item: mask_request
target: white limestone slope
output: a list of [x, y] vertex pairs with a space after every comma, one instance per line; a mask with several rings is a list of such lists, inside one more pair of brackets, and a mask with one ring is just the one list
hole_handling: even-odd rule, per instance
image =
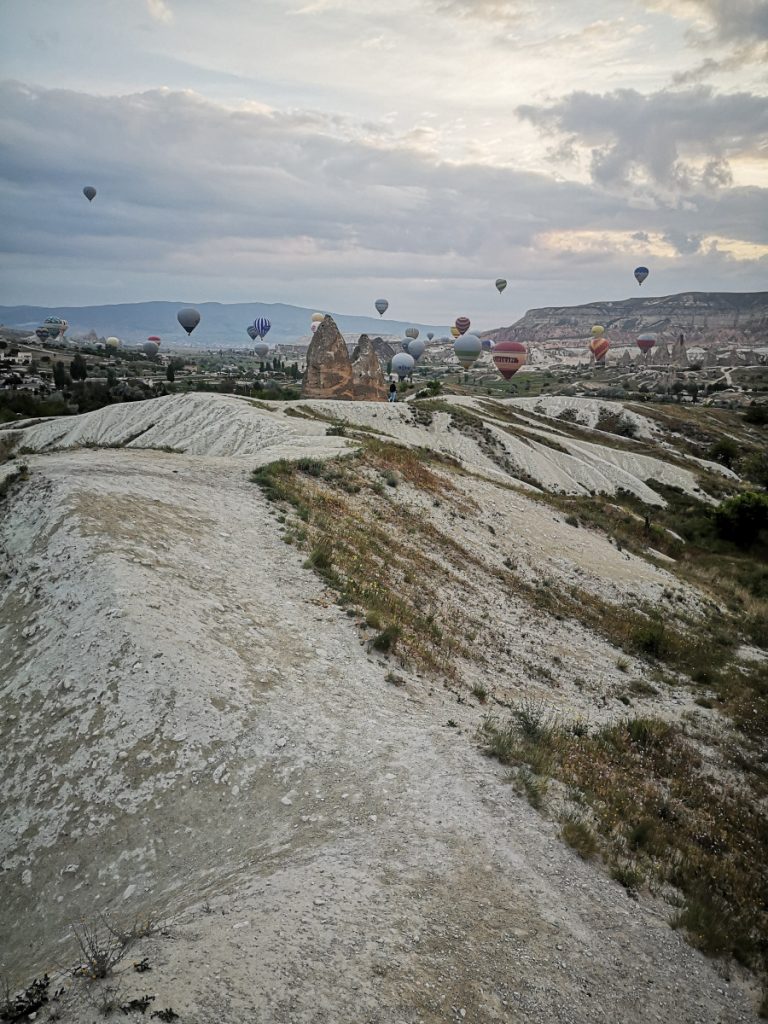
[[577, 423], [594, 428], [604, 413], [619, 416], [625, 421], [633, 425], [639, 438], [650, 440], [657, 438], [660, 432], [658, 425], [650, 419], [624, 407], [621, 403], [606, 400], [586, 398], [577, 396], [559, 396], [553, 395], [530, 398], [522, 397], [504, 399], [502, 403], [523, 412], [534, 412], [556, 420], [564, 414], [573, 414]]
[[201, 393], [190, 393], [133, 403], [110, 405], [93, 412], [71, 417], [61, 417], [29, 428], [22, 433], [22, 448], [31, 452], [45, 452], [83, 447], [102, 447], [136, 449], [170, 449], [187, 454], [217, 457], [248, 457], [259, 462], [286, 457], [313, 455], [326, 458], [347, 447], [343, 440], [326, 436], [323, 424], [270, 414], [247, 400]]
[[[128, 404], [113, 405], [85, 415], [59, 418], [17, 430], [23, 451], [46, 452], [92, 446], [133, 449], [168, 449], [194, 456], [249, 458], [254, 465], [281, 458], [330, 457], [355, 446], [355, 440], [326, 435], [328, 419], [375, 431], [383, 437], [411, 446], [424, 446], [460, 460], [467, 468], [493, 479], [510, 479], [570, 494], [601, 492], [612, 494], [622, 487], [650, 504], [663, 504], [661, 497], [644, 482], [650, 478], [698, 494], [694, 472], [657, 457], [602, 444], [596, 435], [594, 442], [576, 440], [534, 419], [525, 434], [498, 422], [482, 402], [472, 399], [448, 399], [447, 405], [467, 406], [484, 420], [494, 440], [491, 447], [479, 436], [452, 423], [448, 411], [435, 411], [429, 424], [422, 423], [410, 403], [311, 401], [299, 403], [268, 403], [200, 393], [193, 393]], [[608, 403], [584, 399], [512, 399], [505, 403], [525, 413], [545, 407], [552, 416], [575, 404], [587, 423], [594, 423]], [[654, 428], [646, 418], [627, 412], [642, 436], [652, 437]]]

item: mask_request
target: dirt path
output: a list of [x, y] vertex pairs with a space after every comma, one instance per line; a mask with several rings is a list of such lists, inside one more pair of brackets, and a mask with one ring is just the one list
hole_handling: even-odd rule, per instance
[[[173, 1006], [182, 1022], [300, 1024], [420, 1021], [729, 1022], [754, 1020], [745, 984], [723, 977], [665, 924], [669, 907], [636, 902], [560, 842], [555, 824], [541, 819], [504, 781], [504, 771], [478, 753], [472, 737], [483, 710], [458, 703], [443, 687], [403, 671], [404, 688], [386, 681], [391, 665], [367, 654], [354, 623], [329, 598], [298, 552], [282, 541], [272, 512], [239, 463], [142, 451], [85, 451], [31, 458], [31, 479], [15, 497], [0, 532], [6, 578], [0, 591], [0, 682], [2, 697], [2, 851], [5, 921], [0, 969], [19, 982], [73, 956], [66, 939], [70, 921], [108, 909], [119, 917], [163, 909], [176, 916], [170, 935], [149, 938], [131, 959], [148, 954], [153, 973], [123, 975], [123, 997], [155, 992], [157, 1007]], [[86, 1024], [97, 1017], [77, 990], [66, 996], [61, 1019]]]

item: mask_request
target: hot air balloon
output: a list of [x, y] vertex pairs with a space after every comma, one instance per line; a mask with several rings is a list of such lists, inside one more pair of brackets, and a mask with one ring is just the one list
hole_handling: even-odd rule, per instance
[[404, 332], [405, 336], [411, 339], [416, 339], [419, 335], [419, 330], [414, 327], [410, 327]]
[[527, 361], [527, 352], [525, 347], [522, 343], [514, 341], [504, 341], [495, 346], [492, 356], [493, 362], [505, 380], [509, 380]]
[[313, 335], [316, 331], [319, 325], [317, 322], [312, 322], [310, 326], [311, 328], [311, 332]]
[[141, 346], [144, 353], [151, 358], [154, 358], [157, 354], [159, 350], [159, 343], [155, 340], [149, 339]]
[[490, 351], [493, 347], [493, 342], [491, 338], [481, 338], [482, 347], [484, 351]]
[[466, 371], [474, 364], [482, 349], [482, 345], [480, 340], [475, 334], [464, 334], [454, 343], [454, 352], [459, 362]]
[[251, 340], [255, 341], [256, 337], [258, 337], [258, 333], [254, 325], [249, 325], [246, 329], [248, 335]]
[[316, 312], [312, 315], [311, 320], [312, 322], [319, 323], [324, 319], [324, 313]]
[[189, 336], [199, 323], [201, 318], [199, 313], [195, 308], [187, 307], [179, 311], [177, 315], [177, 320]]
[[643, 333], [638, 336], [636, 342], [638, 347], [644, 354], [649, 352], [655, 345], [657, 341], [657, 334], [648, 332], [647, 333]]
[[404, 352], [408, 352], [410, 343], [413, 339], [405, 337], [405, 338], [401, 339], [401, 347]]
[[381, 317], [385, 313], [389, 305], [388, 300], [384, 299], [377, 299], [374, 304], [376, 309]]
[[458, 328], [456, 326], [452, 326], [450, 329], [451, 334], [454, 339], [458, 338], [460, 336], [460, 332]]
[[264, 336], [271, 330], [271, 323], [266, 317], [260, 317], [255, 320], [253, 325], [256, 330], [257, 335], [263, 340]]
[[269, 350], [269, 345], [262, 340], [257, 344], [255, 345], [254, 350], [255, 354], [261, 359], [262, 359], [268, 354]]
[[588, 347], [593, 355], [596, 363], [604, 363], [610, 346], [610, 341], [603, 335], [592, 339]]
[[500, 278], [496, 280], [495, 285], [500, 294], [502, 293], [507, 286], [507, 281]]
[[640, 286], [649, 275], [649, 268], [642, 266], [638, 266], [634, 271], [634, 276]]
[[112, 349], [119, 349], [121, 346], [121, 341], [116, 337], [112, 336], [107, 338], [105, 343], [107, 348]]
[[591, 329], [591, 333], [593, 337], [599, 337], [604, 334], [604, 327], [600, 325], [594, 325]]
[[97, 193], [96, 187], [91, 186], [85, 186], [82, 190], [83, 194], [89, 201], [89, 202], [93, 200]]
[[68, 327], [68, 322], [59, 317], [55, 316], [47, 317], [43, 322], [43, 326], [48, 330], [49, 335], [53, 340], [57, 337], [63, 337]]
[[428, 342], [429, 341], [433, 340], [434, 336], [434, 334], [433, 332], [428, 332], [427, 335]]
[[465, 316], [460, 316], [455, 320], [455, 325], [460, 335], [464, 335], [468, 330], [470, 326], [470, 320]]
[[402, 352], [396, 354], [393, 358], [391, 364], [392, 371], [397, 374], [401, 380], [410, 375], [414, 369], [415, 361], [413, 357], [408, 352]]
[[407, 352], [417, 361], [424, 352], [426, 347], [424, 342], [418, 339], [414, 339], [410, 341]]
[[158, 336], [149, 336], [147, 339], [148, 341], [156, 343], [159, 347], [161, 343], [161, 338]]
[[50, 335], [48, 329], [43, 327], [39, 327], [34, 332], [36, 336], [40, 342], [44, 342], [50, 338]]

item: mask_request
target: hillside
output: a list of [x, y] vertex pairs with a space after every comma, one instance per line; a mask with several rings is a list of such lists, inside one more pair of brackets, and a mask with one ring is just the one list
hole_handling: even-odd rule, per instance
[[[115, 335], [125, 342], [133, 344], [145, 341], [149, 335], [157, 334], [162, 337], [164, 344], [203, 347], [245, 347], [251, 344], [246, 333], [246, 327], [259, 317], [266, 317], [273, 323], [268, 338], [269, 343], [293, 343], [301, 339], [309, 340], [312, 309], [277, 303], [248, 303], [226, 304], [211, 302], [196, 303], [180, 302], [149, 302], [77, 307], [0, 306], [0, 323], [13, 328], [23, 328], [32, 331], [49, 315], [62, 316], [69, 324], [69, 336], [84, 335], [92, 330], [102, 337]], [[356, 316], [333, 313], [341, 332], [383, 334], [401, 336], [407, 327], [416, 326], [424, 332], [446, 333], [447, 329], [377, 317]], [[179, 309], [193, 304], [201, 313], [201, 323], [189, 338], [175, 318]]]
[[593, 324], [602, 324], [613, 342], [634, 344], [637, 335], [643, 331], [663, 332], [673, 341], [682, 331], [688, 344], [711, 344], [725, 346], [764, 344], [768, 338], [768, 292], [740, 293], [688, 292], [664, 297], [641, 296], [621, 301], [596, 302], [578, 306], [533, 309], [511, 326], [483, 334], [497, 342], [511, 340], [530, 342], [558, 341], [583, 346]]
[[[716, 875], [729, 899], [734, 883], [754, 891], [765, 862], [750, 792], [759, 784], [756, 720], [741, 728], [741, 681], [765, 660], [746, 631], [757, 600], [736, 615], [712, 565], [700, 573], [674, 528], [740, 484], [736, 474], [704, 458], [714, 437], [733, 436], [748, 452], [764, 446], [764, 434], [732, 414], [562, 398], [491, 400], [467, 398], [388, 404], [353, 402], [272, 403], [193, 393], [1, 428], [0, 484], [0, 722], [5, 932], [0, 971], [16, 989], [48, 969], [65, 990], [55, 1007], [62, 1022], [92, 1024], [100, 1007], [146, 996], [194, 1024], [506, 1021], [756, 1021], [759, 956], [744, 942], [740, 954], [753, 970], [709, 960], [693, 943], [683, 908], [698, 906], [683, 864]], [[672, 885], [660, 832], [652, 849], [639, 839], [617, 856], [587, 774], [587, 744], [601, 742], [620, 760], [599, 766], [631, 817], [636, 792], [658, 802], [662, 785], [680, 859]], [[90, 983], [65, 971], [81, 960], [71, 926], [83, 919], [106, 940], [106, 921], [135, 931], [116, 979]], [[547, 764], [512, 746], [511, 721]], [[720, 846], [710, 851], [707, 813], [717, 824]], [[733, 951], [735, 924], [720, 951]], [[750, 917], [750, 935], [766, 925]]]

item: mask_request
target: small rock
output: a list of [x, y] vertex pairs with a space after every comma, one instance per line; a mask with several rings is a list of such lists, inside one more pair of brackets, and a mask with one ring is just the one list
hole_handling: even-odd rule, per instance
[[32, 881], [32, 874], [31, 870], [27, 869], [22, 872], [21, 880], [23, 885], [27, 886], [31, 885]]
[[135, 892], [137, 887], [135, 884], [130, 884], [132, 885], [127, 886], [122, 896], [123, 900], [129, 899]]
[[80, 864], [68, 864], [63, 870], [63, 874], [67, 875], [70, 874], [75, 874], [79, 870]]

